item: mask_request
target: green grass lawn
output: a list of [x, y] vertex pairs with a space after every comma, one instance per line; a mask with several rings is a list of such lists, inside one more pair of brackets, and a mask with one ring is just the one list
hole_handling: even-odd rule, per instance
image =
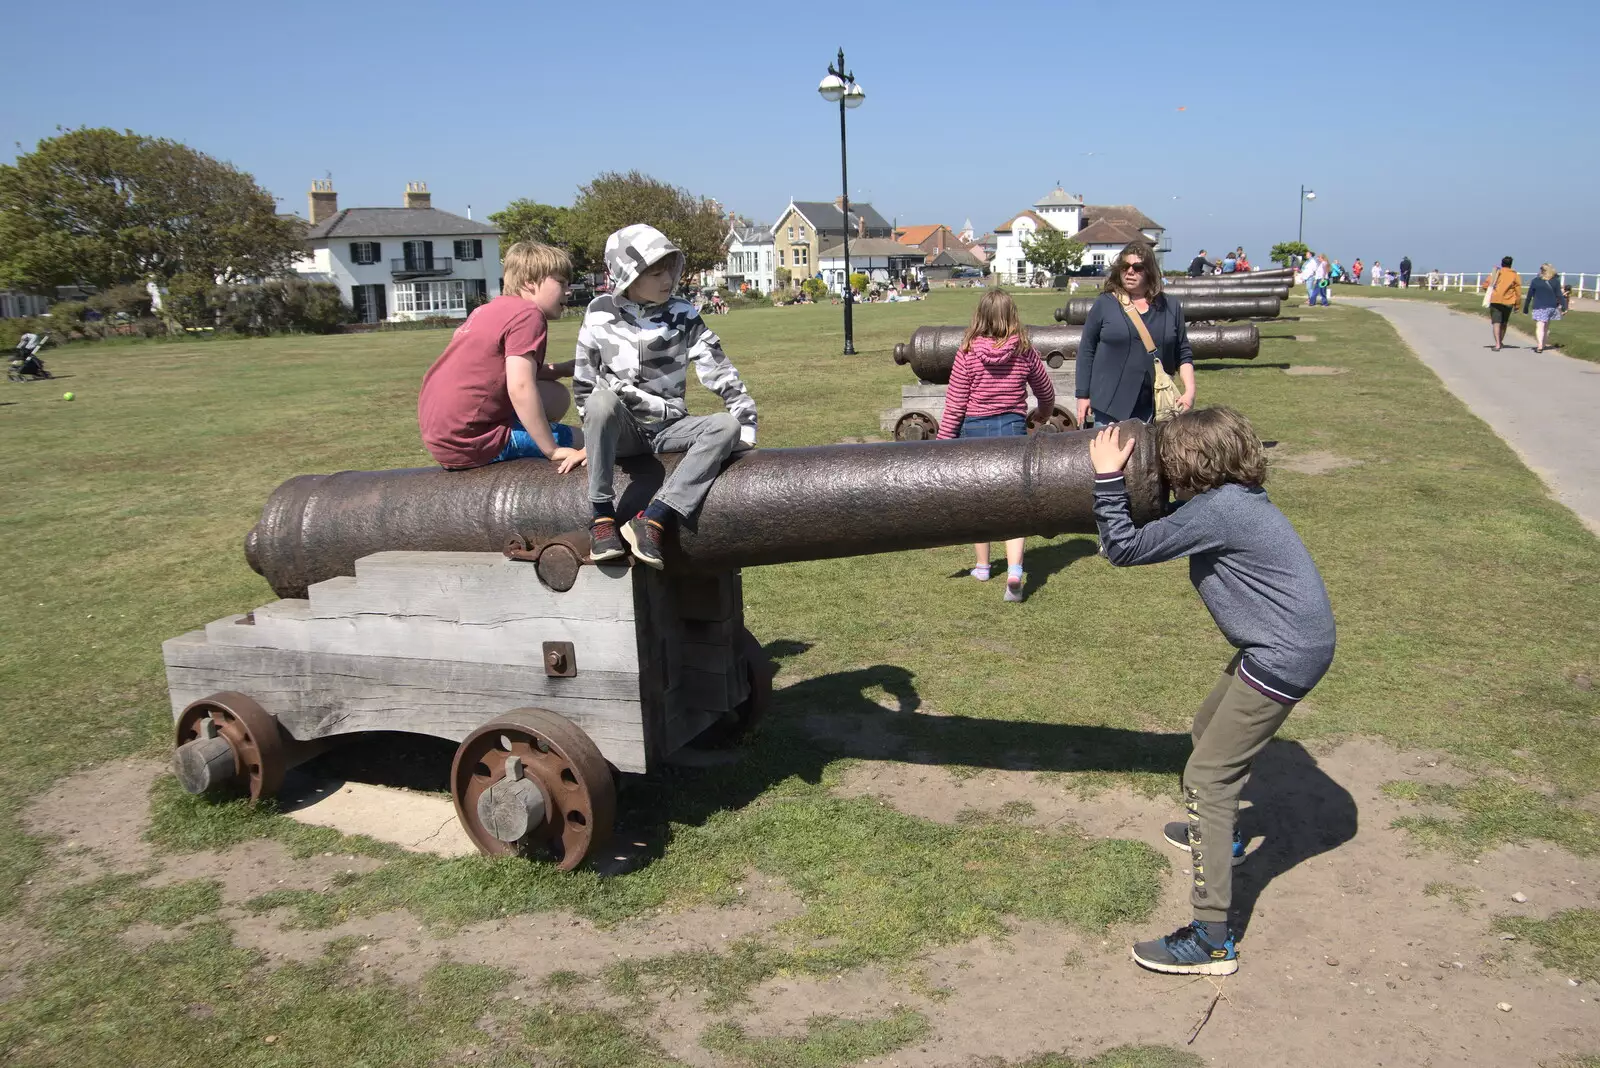
[[[797, 920], [717, 954], [667, 955], [578, 981], [641, 999], [690, 983], [734, 1005], [753, 984], [780, 971], [805, 974], [911, 961], [927, 948], [997, 931], [1007, 915], [1094, 929], [1149, 917], [1167, 861], [1139, 842], [1083, 839], [1067, 824], [1042, 834], [1000, 821], [940, 825], [830, 792], [853, 750], [815, 722], [887, 732], [900, 754], [971, 769], [1036, 760], [1092, 794], [1110, 784], [1170, 792], [1186, 752], [1187, 719], [1230, 654], [1178, 564], [1119, 572], [1094, 556], [1091, 538], [1029, 544], [1030, 599], [1020, 607], [964, 577], [968, 546], [746, 571], [747, 624], [780, 662], [773, 714], [739, 765], [628, 781], [623, 818], [652, 835], [660, 856], [638, 872], [608, 879], [511, 862], [395, 857], [322, 893], [300, 892], [260, 903], [308, 925], [403, 906], [438, 924], [565, 907], [601, 921], [724, 899], [751, 868], [783, 879], [806, 904]], [[50, 358], [62, 382], [8, 386], [0, 400], [0, 443], [12, 461], [0, 523], [0, 724], [0, 917], [40, 929], [73, 950], [35, 962], [25, 988], [0, 1011], [0, 1058], [30, 1064], [167, 1063], [431, 1063], [469, 1035], [475, 1004], [496, 998], [504, 978], [487, 970], [433, 974], [419, 991], [379, 983], [350, 988], [347, 945], [316, 964], [272, 971], [210, 922], [217, 891], [205, 882], [157, 891], [112, 882], [79, 891], [70, 910], [26, 903], [26, 881], [47, 873], [44, 847], [21, 828], [20, 810], [58, 777], [120, 755], [166, 753], [170, 728], [159, 642], [273, 597], [244, 561], [240, 543], [270, 491], [292, 474], [424, 464], [414, 419], [416, 384], [447, 338], [441, 331], [390, 334], [64, 348]], [[1569, 831], [1600, 770], [1600, 701], [1573, 680], [1597, 675], [1600, 547], [1496, 436], [1446, 393], [1377, 316], [1337, 307], [1304, 343], [1271, 324], [1258, 361], [1199, 369], [1199, 401], [1241, 407], [1281, 459], [1318, 452], [1359, 463], [1317, 476], [1276, 467], [1267, 485], [1321, 565], [1341, 627], [1337, 663], [1283, 731], [1313, 748], [1353, 733], [1446, 752], [1494, 787], [1428, 797], [1460, 818], [1430, 820], [1419, 840], [1473, 848]], [[981, 291], [959, 289], [917, 303], [857, 308], [857, 357], [842, 357], [838, 307], [743, 310], [713, 322], [760, 404], [762, 447], [822, 444], [871, 435], [910, 377], [889, 355], [919, 324], [965, 322]], [[496, 1002], [510, 1031], [564, 1063], [672, 1063], [621, 1019]], [[727, 1025], [704, 1040], [733, 1063], [830, 1063], [894, 1049], [923, 1032], [918, 1017], [845, 1025], [822, 1021], [793, 1049]], [[174, 850], [275, 834], [312, 849], [315, 834], [266, 813], [180, 797], [168, 782], [155, 792], [157, 841]], [[179, 941], [136, 951], [115, 934], [136, 919], [191, 924]], [[243, 991], [216, 1020], [184, 1011], [216, 983]], [[1047, 323], [1064, 294], [1019, 294], [1026, 322]], [[301, 1057], [262, 1058], [262, 1034], [303, 1034]], [[569, 353], [578, 325], [569, 318], [552, 328], [551, 357]], [[1285, 376], [1290, 364], [1338, 366], [1339, 376]], [[1117, 1064], [1187, 1063], [1135, 1050]], [[691, 384], [691, 411], [714, 411], [715, 398]], [[1556, 329], [1575, 338], [1588, 317], [1575, 313]]]

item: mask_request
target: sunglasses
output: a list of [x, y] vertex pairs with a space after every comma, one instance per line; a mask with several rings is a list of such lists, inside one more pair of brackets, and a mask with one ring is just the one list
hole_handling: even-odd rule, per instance
[[1142, 262], [1125, 262], [1121, 268], [1125, 271], [1133, 271], [1143, 273], [1147, 272], [1147, 266]]

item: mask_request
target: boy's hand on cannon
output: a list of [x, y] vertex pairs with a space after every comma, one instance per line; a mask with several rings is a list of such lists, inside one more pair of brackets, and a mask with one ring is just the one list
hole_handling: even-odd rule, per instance
[[556, 465], [559, 474], [564, 474], [587, 463], [586, 449], [576, 449], [565, 447], [558, 447], [549, 459]]
[[1131, 437], [1125, 442], [1121, 440], [1119, 429], [1115, 424], [1098, 431], [1090, 444], [1089, 452], [1092, 465], [1096, 474], [1111, 474], [1121, 472], [1134, 451], [1135, 441]]

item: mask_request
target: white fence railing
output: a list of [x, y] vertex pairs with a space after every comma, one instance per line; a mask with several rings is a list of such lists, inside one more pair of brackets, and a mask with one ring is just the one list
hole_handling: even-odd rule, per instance
[[[1442, 290], [1469, 291], [1480, 291], [1493, 272], [1440, 272], [1437, 276], [1413, 274], [1411, 280], [1412, 287]], [[1563, 273], [1561, 277], [1563, 283], [1570, 286], [1574, 297], [1600, 298], [1600, 272], [1586, 272], [1577, 274]], [[1536, 277], [1536, 273], [1521, 274], [1525, 283]]]

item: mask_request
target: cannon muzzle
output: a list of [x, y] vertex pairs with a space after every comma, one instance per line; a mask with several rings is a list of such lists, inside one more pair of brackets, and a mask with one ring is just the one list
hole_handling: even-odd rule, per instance
[[[1021, 437], [752, 450], [734, 453], [713, 485], [699, 513], [682, 523], [668, 548], [667, 567], [694, 573], [723, 573], [748, 566], [869, 554], [1027, 536], [1093, 532], [1093, 470], [1087, 454], [1093, 430]], [[274, 490], [245, 544], [246, 558], [281, 598], [304, 597], [310, 584], [354, 572], [356, 559], [381, 550], [500, 551], [512, 540], [541, 541], [588, 526], [591, 516], [585, 471], [561, 474], [547, 461], [527, 458], [459, 472], [430, 468], [298, 476]], [[1130, 421], [1121, 428], [1138, 443], [1127, 472], [1133, 515], [1141, 523], [1159, 515], [1167, 497], [1155, 455], [1156, 430]], [[630, 458], [618, 466], [619, 515], [642, 509], [678, 462], [678, 454]]]
[[[1229, 320], [1278, 316], [1281, 302], [1275, 297], [1239, 296], [1228, 295], [1219, 297], [1201, 296], [1179, 298], [1186, 322]], [[1054, 312], [1056, 321], [1076, 325], [1084, 325], [1096, 298], [1075, 298]], [[900, 358], [897, 350], [897, 363], [907, 362]]]
[[[965, 331], [963, 326], [924, 326], [915, 331], [910, 341], [896, 346], [895, 357], [897, 363], [908, 364], [921, 382], [947, 384]], [[1260, 353], [1260, 332], [1254, 323], [1189, 327], [1188, 334], [1195, 359], [1255, 359]], [[1027, 326], [1033, 348], [1050, 367], [1058, 367], [1076, 358], [1082, 334], [1082, 326]]]

